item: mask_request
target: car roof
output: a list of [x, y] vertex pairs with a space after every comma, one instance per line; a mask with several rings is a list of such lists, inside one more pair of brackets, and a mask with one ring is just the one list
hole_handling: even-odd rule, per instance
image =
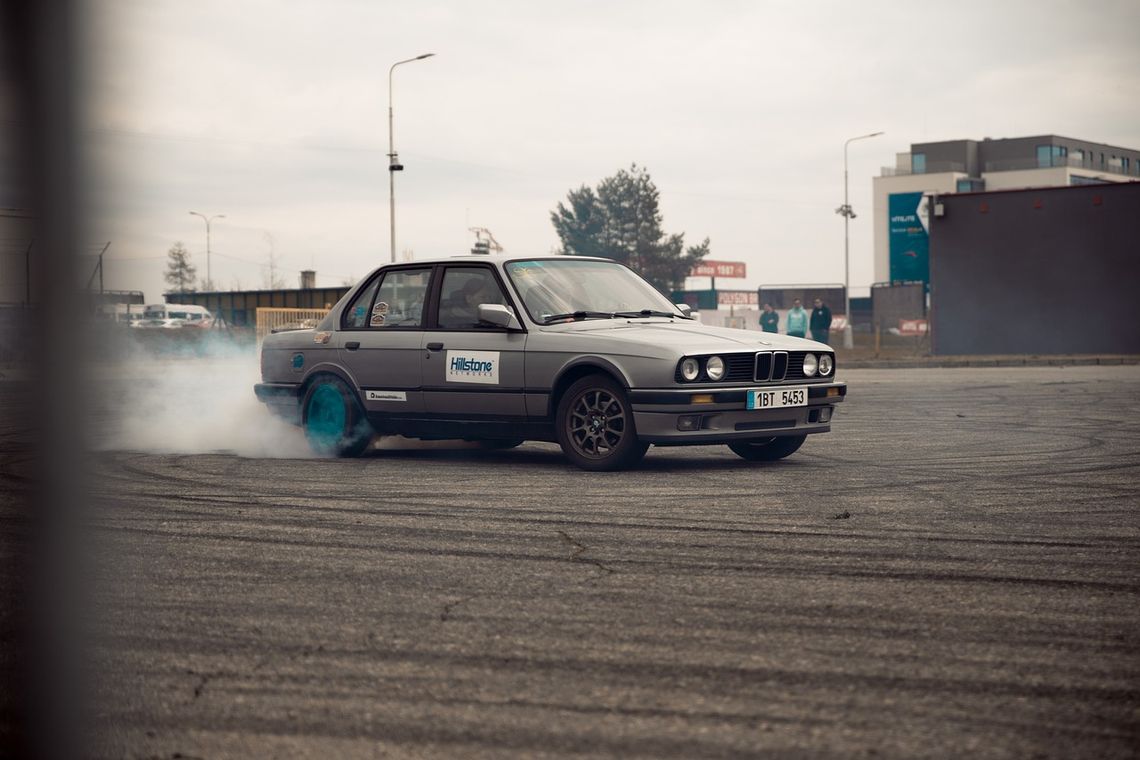
[[[503, 264], [513, 261], [526, 260], [561, 260], [565, 259], [603, 261], [611, 262], [615, 260], [601, 257], [575, 256], [560, 254], [519, 255], [497, 254], [472, 254], [468, 253], [451, 256], [441, 256], [431, 257], [409, 261], [394, 262], [398, 265], [408, 265], [463, 262], [477, 263], [484, 262]], [[390, 262], [381, 266], [389, 266], [394, 265]]]

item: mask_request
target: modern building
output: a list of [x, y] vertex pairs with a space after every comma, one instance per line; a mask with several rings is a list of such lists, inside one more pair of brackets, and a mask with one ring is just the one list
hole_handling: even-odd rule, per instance
[[1140, 151], [1053, 135], [1014, 138], [913, 143], [909, 152], [897, 154], [896, 167], [884, 167], [880, 176], [873, 179], [874, 253], [874, 274], [876, 282], [929, 281], [929, 202], [927, 196], [1140, 181]]

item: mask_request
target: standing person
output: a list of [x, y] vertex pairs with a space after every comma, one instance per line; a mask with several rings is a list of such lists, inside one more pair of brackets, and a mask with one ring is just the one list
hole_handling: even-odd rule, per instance
[[808, 325], [808, 313], [803, 309], [801, 300], [797, 298], [793, 302], [793, 307], [788, 311], [786, 324], [787, 326], [787, 334], [791, 336], [803, 338], [805, 336]]
[[765, 303], [759, 321], [761, 328], [763, 332], [774, 333], [778, 333], [779, 316], [770, 303]]
[[832, 317], [830, 309], [824, 304], [820, 298], [814, 299], [814, 307], [811, 313], [810, 320], [810, 327], [812, 339], [821, 343], [828, 343], [829, 333]]

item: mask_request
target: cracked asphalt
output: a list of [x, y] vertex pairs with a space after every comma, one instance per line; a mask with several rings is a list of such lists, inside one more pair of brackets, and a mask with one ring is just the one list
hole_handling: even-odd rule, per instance
[[784, 463], [749, 464], [722, 446], [650, 450], [640, 470], [617, 474], [580, 473], [547, 443], [494, 453], [468, 449], [382, 450], [351, 461], [244, 458], [229, 454], [163, 455], [119, 450], [95, 454], [93, 535], [100, 550], [90, 595], [97, 617], [89, 644], [94, 679], [92, 755], [104, 757], [747, 757], [1136, 757], [1140, 742], [1140, 366], [849, 371], [850, 394], [828, 435], [816, 436]]

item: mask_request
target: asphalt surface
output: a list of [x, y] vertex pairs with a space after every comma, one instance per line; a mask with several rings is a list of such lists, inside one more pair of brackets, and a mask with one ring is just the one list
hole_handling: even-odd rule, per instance
[[107, 757], [745, 757], [1136, 757], [1140, 743], [1140, 366], [868, 370], [841, 373], [851, 387], [830, 434], [811, 437], [797, 455], [775, 464], [747, 464], [724, 447], [652, 448], [639, 470], [593, 475], [573, 469], [550, 444], [530, 444], [502, 453], [467, 449], [383, 450], [349, 461], [105, 450], [94, 455], [92, 608], [99, 613], [87, 646], [94, 671], [92, 754]]

